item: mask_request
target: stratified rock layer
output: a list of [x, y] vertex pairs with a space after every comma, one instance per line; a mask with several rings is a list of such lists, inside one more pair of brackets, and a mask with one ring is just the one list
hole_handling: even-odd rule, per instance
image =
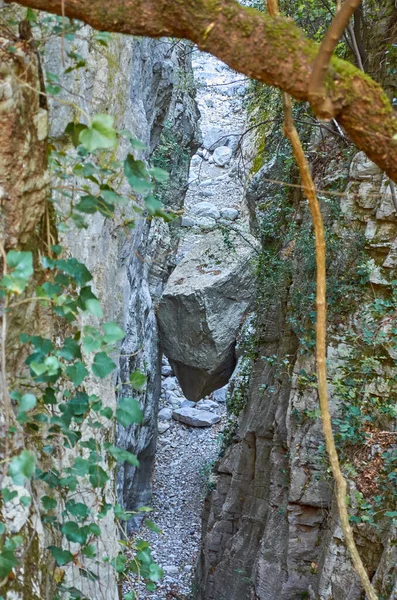
[[162, 347], [179, 381], [185, 396], [190, 399], [196, 401], [226, 384], [235, 367], [235, 358], [234, 349], [236, 337], [242, 321], [254, 296], [254, 279], [252, 265], [252, 260], [255, 254], [255, 242], [253, 238], [233, 232], [225, 239], [219, 230], [206, 235], [178, 265], [169, 280], [158, 308], [158, 317]]

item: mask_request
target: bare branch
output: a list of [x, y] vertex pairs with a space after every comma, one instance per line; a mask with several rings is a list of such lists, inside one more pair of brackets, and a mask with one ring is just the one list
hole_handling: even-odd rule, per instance
[[308, 91], [309, 101], [313, 107], [317, 115], [321, 118], [330, 120], [336, 116], [335, 110], [332, 100], [328, 95], [325, 83], [332, 56], [338, 42], [347, 26], [352, 15], [361, 2], [361, 0], [345, 0], [338, 10], [330, 26], [327, 31], [314, 64]]

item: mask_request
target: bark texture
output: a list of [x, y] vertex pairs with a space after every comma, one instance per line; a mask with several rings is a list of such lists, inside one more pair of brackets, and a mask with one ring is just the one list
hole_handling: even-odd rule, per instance
[[[299, 100], [310, 100], [308, 96], [309, 84], [318, 47], [306, 38], [301, 30], [289, 19], [281, 16], [271, 17], [253, 9], [241, 6], [233, 0], [152, 0], [116, 0], [110, 4], [99, 0], [20, 0], [22, 5], [82, 20], [97, 29], [152, 37], [171, 36], [188, 39], [196, 43], [200, 49], [210, 52], [238, 71], [267, 84], [278, 87]], [[334, 58], [331, 64], [327, 84], [328, 93], [337, 119], [357, 146], [396, 182], [397, 175], [397, 119], [381, 87], [360, 71], [347, 62]]]

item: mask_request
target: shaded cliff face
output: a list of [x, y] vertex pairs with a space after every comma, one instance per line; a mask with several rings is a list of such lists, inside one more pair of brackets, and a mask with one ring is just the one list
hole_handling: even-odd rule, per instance
[[[98, 294], [101, 299], [105, 319], [118, 322], [127, 334], [120, 347], [119, 369], [116, 381], [109, 381], [109, 393], [115, 403], [114, 387], [117, 383], [119, 397], [130, 396], [138, 397], [144, 413], [144, 421], [141, 426], [119, 427], [116, 436], [118, 446], [137, 455], [140, 463], [139, 470], [127, 463], [119, 467], [117, 478], [117, 490], [120, 501], [128, 511], [150, 503], [152, 470], [156, 443], [156, 430], [158, 403], [160, 392], [160, 357], [155, 308], [173, 264], [178, 238], [176, 227], [157, 219], [136, 218], [134, 228], [127, 231], [96, 215], [85, 230], [67, 234], [67, 243], [74, 255], [87, 265], [93, 275]], [[134, 39], [124, 36], [115, 36], [105, 53], [99, 46], [93, 49], [88, 30], [87, 41], [81, 41], [78, 50], [86, 59], [88, 67], [81, 78], [70, 82], [83, 96], [92, 114], [99, 112], [115, 115], [117, 128], [129, 130], [147, 146], [141, 157], [150, 159], [153, 151], [162, 144], [161, 136], [165, 123], [180, 150], [172, 164], [174, 186], [164, 199], [166, 206], [176, 211], [183, 207], [189, 161], [199, 142], [198, 124], [199, 115], [195, 100], [191, 62], [191, 46], [183, 41], [176, 45], [167, 40]], [[65, 125], [72, 117], [70, 107], [57, 103], [53, 111], [52, 128], [55, 136], [61, 139]], [[147, 376], [147, 384], [142, 392], [133, 391], [129, 385], [130, 375], [138, 369]], [[53, 71], [59, 66], [54, 48], [48, 50], [47, 69]], [[120, 151], [122, 159], [128, 151], [128, 141]]]
[[[299, 190], [282, 190], [273, 182], [285, 179], [285, 148], [278, 138], [279, 156], [270, 158], [252, 179], [247, 197], [255, 233], [261, 236], [263, 256], [258, 265], [258, 308], [241, 367], [229, 392], [228, 413], [240, 415], [231, 425], [228, 444], [215, 468], [216, 488], [207, 499], [203, 517], [202, 549], [198, 569], [198, 598], [208, 600], [299, 600], [306, 597], [321, 600], [359, 600], [363, 595], [345, 548], [333, 499], [333, 482], [329, 475], [318, 406], [314, 354], [314, 248], [309, 215]], [[372, 521], [364, 511], [377, 503], [376, 493], [387, 498], [379, 513], [393, 509], [394, 500], [382, 483], [385, 455], [395, 453], [394, 412], [386, 407], [395, 394], [395, 358], [386, 332], [383, 347], [367, 344], [371, 331], [387, 329], [388, 313], [374, 313], [371, 302], [392, 302], [395, 271], [396, 206], [386, 179], [370, 161], [336, 137], [311, 135], [308, 150], [317, 158], [312, 167], [318, 189], [331, 191], [322, 198], [328, 248], [328, 295], [329, 309], [328, 352], [331, 405], [341, 455], [348, 475], [351, 498], [350, 512], [358, 525], [355, 534], [364, 562], [381, 598], [394, 599], [396, 581], [395, 556], [391, 544], [395, 531], [389, 519]], [[373, 371], [368, 366], [366, 355], [377, 361]], [[378, 481], [371, 490], [368, 480]]]

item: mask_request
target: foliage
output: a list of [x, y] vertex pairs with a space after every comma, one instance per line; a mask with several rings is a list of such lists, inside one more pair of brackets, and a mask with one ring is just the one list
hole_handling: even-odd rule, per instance
[[[68, 254], [48, 231], [47, 257], [36, 251], [9, 250], [6, 259], [7, 269], [0, 283], [0, 294], [5, 308], [4, 319], [12, 318], [20, 304], [34, 304], [56, 324], [54, 334], [48, 337], [23, 332], [20, 337], [24, 367], [8, 389], [3, 378], [3, 395], [10, 398], [9, 426], [5, 443], [5, 468], [8, 476], [3, 482], [0, 499], [5, 519], [0, 525], [0, 580], [7, 591], [19, 588], [18, 576], [24, 568], [26, 554], [32, 542], [31, 520], [39, 519], [46, 529], [51, 542], [47, 549], [53, 561], [38, 566], [53, 580], [57, 590], [54, 600], [63, 597], [88, 600], [84, 592], [69, 584], [65, 570], [72, 568], [89, 581], [98, 580], [98, 571], [105, 568], [115, 571], [117, 577], [135, 575], [152, 591], [163, 573], [152, 557], [148, 544], [144, 540], [128, 541], [123, 526], [135, 513], [125, 511], [121, 505], [114, 501], [109, 471], [118, 462], [140, 467], [135, 455], [112, 444], [103, 432], [142, 423], [143, 415], [139, 400], [133, 397], [121, 397], [115, 411], [99, 395], [89, 392], [89, 381], [101, 381], [114, 374], [117, 364], [117, 349], [124, 336], [123, 330], [115, 322], [104, 322], [100, 302], [92, 288], [92, 276], [86, 266]], [[169, 222], [173, 217], [155, 196], [155, 185], [166, 181], [169, 174], [157, 166], [151, 167], [137, 156], [146, 147], [127, 131], [117, 130], [110, 114], [97, 114], [91, 117], [74, 104], [78, 117], [66, 126], [67, 151], [50, 147], [49, 164], [56, 183], [51, 192], [58, 232], [87, 227], [86, 219], [97, 213], [106, 219], [112, 219], [128, 229], [134, 227], [135, 219], [160, 217]], [[72, 40], [81, 33], [81, 24], [52, 16], [38, 17], [29, 9], [26, 18], [46, 36], [63, 34], [64, 39]], [[103, 537], [103, 530], [109, 520], [114, 520], [120, 533], [120, 546], [117, 552], [107, 550]], [[58, 95], [64, 87], [56, 74], [46, 73], [46, 94]], [[26, 524], [16, 536], [7, 510], [12, 507], [14, 512], [27, 514]], [[136, 370], [131, 374], [130, 389], [140, 391], [146, 387], [147, 375]], [[69, 52], [70, 65], [64, 70], [65, 74], [85, 67], [85, 61], [77, 52]], [[127, 140], [131, 149], [122, 162], [115, 158], [120, 140]], [[106, 48], [111, 38], [106, 32], [94, 33], [94, 42]], [[8, 340], [2, 339], [3, 354]], [[136, 597], [132, 590], [126, 597]], [[138, 512], [150, 510], [143, 506]]]

